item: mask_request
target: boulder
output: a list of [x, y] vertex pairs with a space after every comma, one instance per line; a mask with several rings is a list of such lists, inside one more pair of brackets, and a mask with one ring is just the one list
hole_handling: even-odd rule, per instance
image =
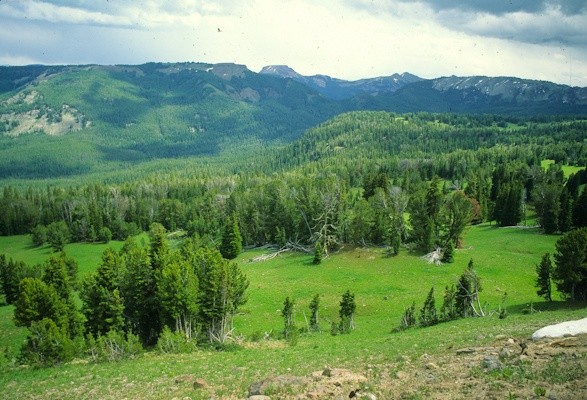
[[587, 318], [578, 320], [565, 322], [553, 325], [550, 325], [542, 328], [533, 333], [532, 338], [534, 340], [538, 340], [544, 338], [556, 338], [568, 336], [576, 336], [582, 334], [587, 334]]

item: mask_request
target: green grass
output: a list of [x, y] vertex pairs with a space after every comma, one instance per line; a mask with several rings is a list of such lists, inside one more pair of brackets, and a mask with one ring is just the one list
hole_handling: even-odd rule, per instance
[[[33, 246], [30, 235], [20, 235], [16, 236], [0, 237], [0, 254], [5, 254], [7, 259], [11, 258], [18, 261], [22, 261], [29, 265], [41, 264], [51, 256], [53, 249], [48, 245], [37, 247]], [[65, 253], [70, 257], [78, 261], [80, 278], [83, 278], [86, 274], [95, 270], [101, 261], [102, 254], [107, 247], [111, 247], [118, 250], [122, 247], [123, 242], [117, 241], [111, 241], [107, 244], [101, 243], [90, 244], [84, 243], [75, 243], [67, 244], [64, 249]]]
[[[566, 165], [562, 165], [561, 168], [565, 177], [566, 178], [567, 178], [572, 174], [574, 174], [580, 171], [585, 169], [585, 167]], [[541, 163], [541, 167], [545, 170], [549, 168], [549, 166], [555, 163], [555, 160], [552, 160], [548, 159], [546, 160], [542, 160]]]
[[[321, 295], [320, 319], [323, 332], [301, 336], [295, 348], [280, 340], [244, 341], [242, 346], [232, 351], [219, 352], [206, 350], [184, 355], [161, 355], [151, 352], [137, 359], [110, 364], [91, 364], [76, 362], [49, 369], [21, 369], [5, 368], [0, 377], [0, 393], [10, 393], [19, 398], [83, 398], [92, 397], [106, 399], [125, 398], [209, 398], [210, 394], [196, 391], [189, 384], [175, 383], [175, 377], [190, 374], [204, 379], [213, 386], [216, 398], [243, 398], [250, 383], [268, 376], [283, 374], [304, 375], [326, 366], [345, 367], [361, 373], [379, 366], [397, 364], [400, 355], [414, 360], [424, 354], [443, 353], [455, 348], [485, 344], [498, 335], [527, 338], [535, 330], [547, 324], [584, 317], [584, 304], [573, 305], [562, 302], [545, 303], [536, 295], [534, 285], [535, 267], [544, 252], [553, 252], [557, 236], [542, 235], [538, 229], [498, 228], [484, 224], [467, 229], [464, 248], [457, 251], [454, 264], [439, 266], [430, 265], [404, 249], [398, 257], [386, 257], [383, 248], [346, 248], [326, 259], [318, 266], [312, 265], [312, 255], [288, 253], [264, 262], [248, 262], [261, 251], [244, 252], [237, 260], [250, 279], [249, 300], [235, 320], [237, 336], [247, 338], [270, 332], [277, 336], [283, 328], [283, 320], [280, 314], [286, 295], [296, 299], [297, 327], [305, 326], [303, 311], [309, 317], [308, 306], [315, 292]], [[418, 312], [430, 287], [436, 287], [436, 305], [440, 308], [444, 286], [455, 282], [471, 258], [482, 280], [481, 298], [488, 312], [496, 311], [507, 291], [508, 318], [500, 319], [494, 313], [484, 318], [459, 320], [427, 328], [390, 333], [398, 325], [403, 309], [415, 301]], [[337, 320], [341, 294], [348, 289], [355, 293], [357, 305], [356, 330], [347, 335], [330, 336], [329, 321]], [[98, 265], [101, 245], [68, 245], [67, 253], [80, 258], [80, 271], [88, 271]], [[10, 327], [11, 307], [1, 307], [1, 346], [22, 341], [25, 332]], [[1, 239], [3, 249], [10, 240], [15, 254], [27, 254], [38, 250], [17, 247], [26, 243], [22, 237]], [[523, 312], [531, 302], [540, 312], [529, 314]]]

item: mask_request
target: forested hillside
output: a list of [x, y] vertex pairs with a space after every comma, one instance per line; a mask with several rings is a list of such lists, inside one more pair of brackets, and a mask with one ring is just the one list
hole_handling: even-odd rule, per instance
[[109, 67], [97, 66], [75, 67], [22, 67], [22, 71], [5, 68], [1, 71], [6, 87], [17, 88], [0, 96], [0, 139], [1, 145], [0, 177], [40, 178], [77, 175], [95, 171], [114, 169], [154, 159], [196, 156], [213, 156], [234, 151], [246, 152], [248, 148], [261, 148], [289, 141], [301, 135], [304, 130], [340, 112], [341, 106], [320, 96], [315, 92], [296, 82], [253, 73], [243, 66], [228, 64], [152, 64]]
[[[290, 78], [279, 74], [255, 73], [240, 64], [172, 63], [150, 63], [136, 66], [36, 66], [0, 68], [0, 178], [31, 179], [91, 177], [98, 181], [120, 170], [141, 165], [147, 170], [168, 169], [170, 164], [158, 160], [196, 157], [200, 163], [203, 157], [216, 158], [202, 163], [216, 163], [220, 155], [223, 167], [256, 154], [264, 154], [266, 149], [292, 143], [308, 129], [344, 112], [355, 110], [379, 110], [396, 113], [430, 111], [444, 113], [482, 114], [502, 115], [495, 123], [517, 125], [516, 114], [535, 122], [546, 122], [558, 115], [587, 115], [587, 89], [513, 78], [457, 77], [419, 80], [409, 74], [351, 82], [329, 79], [336, 91], [350, 89], [343, 97], [332, 96], [316, 87], [313, 77]], [[457, 122], [474, 135], [480, 122], [467, 126]], [[255, 159], [256, 165], [267, 161]]]
[[[182, 230], [207, 242], [218, 243], [227, 218], [235, 216], [245, 246], [294, 243], [304, 247], [320, 243], [325, 253], [344, 243], [387, 245], [406, 241], [426, 252], [436, 246], [458, 245], [460, 232], [451, 231], [446, 213], [454, 213], [457, 201], [465, 216], [463, 223], [495, 220], [500, 226], [523, 223], [527, 204], [545, 212], [538, 219], [548, 232], [565, 231], [584, 224], [585, 196], [580, 188], [587, 180], [581, 168], [587, 164], [586, 120], [537, 121], [490, 116], [467, 116], [452, 114], [398, 114], [379, 112], [356, 112], [341, 115], [310, 130], [299, 139], [284, 147], [244, 156], [215, 170], [186, 162], [164, 171], [129, 170], [125, 183], [113, 184], [97, 183], [67, 187], [31, 187], [26, 190], [5, 186], [0, 203], [2, 210], [0, 234], [11, 235], [61, 227], [67, 240], [96, 241], [104, 230], [123, 241], [128, 235], [147, 230], [156, 221], [171, 231]], [[562, 166], [577, 166], [570, 177], [562, 171]], [[542, 160], [550, 160], [555, 163], [545, 170]], [[411, 213], [411, 220], [405, 224], [403, 214]], [[424, 224], [429, 231], [417, 232]]]

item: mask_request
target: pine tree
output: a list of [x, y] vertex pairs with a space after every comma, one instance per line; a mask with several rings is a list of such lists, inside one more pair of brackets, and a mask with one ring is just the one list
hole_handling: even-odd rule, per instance
[[199, 284], [199, 321], [202, 325], [203, 333], [207, 334], [210, 342], [215, 343], [223, 343], [231, 336], [233, 328], [233, 318], [239, 306], [246, 303], [247, 299], [245, 293], [249, 282], [236, 263], [230, 262], [222, 257], [219, 251], [201, 248], [196, 253], [192, 259], [193, 267], [195, 268]]
[[281, 314], [284, 319], [284, 331], [283, 333], [286, 340], [287, 340], [292, 332], [296, 329], [295, 324], [295, 314], [294, 316], [295, 301], [290, 299], [289, 297], [286, 297], [283, 308]]
[[69, 316], [67, 304], [62, 300], [54, 287], [48, 285], [39, 279], [35, 278], [25, 278], [20, 282], [18, 298], [14, 304], [14, 321], [16, 326], [30, 327], [32, 323], [40, 321], [46, 318], [50, 319], [60, 328], [69, 329]]
[[309, 329], [311, 331], [319, 331], [320, 327], [318, 315], [320, 301], [320, 297], [317, 293], [312, 299], [312, 300], [309, 306], [310, 310], [310, 314]]
[[314, 247], [314, 256], [312, 262], [315, 266], [321, 264], [323, 256], [323, 246], [317, 241]]
[[162, 308], [161, 313], [165, 324], [185, 336], [186, 339], [191, 339], [192, 335], [195, 331], [195, 323], [197, 318], [199, 287], [198, 280], [193, 267], [183, 258], [176, 254], [163, 268], [157, 279], [158, 297]]
[[242, 237], [238, 225], [238, 220], [234, 212], [227, 220], [224, 228], [224, 232], [222, 237], [222, 241], [219, 249], [222, 255], [226, 259], [231, 260], [237, 257], [242, 251]]
[[537, 278], [536, 281], [536, 287], [538, 288], [537, 295], [544, 297], [548, 302], [552, 301], [551, 294], [551, 280], [553, 271], [553, 267], [549, 253], [544, 254], [540, 263], [536, 267]]
[[415, 306], [415, 301], [411, 306], [405, 309], [404, 312], [400, 321], [400, 330], [403, 330], [411, 328], [415, 326], [416, 325]]
[[458, 312], [456, 306], [456, 296], [457, 292], [455, 286], [451, 285], [445, 287], [445, 292], [443, 298], [443, 303], [440, 311], [441, 313], [441, 317], [443, 321], [449, 321], [458, 318]]
[[157, 300], [156, 281], [156, 275], [149, 256], [149, 249], [136, 243], [131, 236], [125, 243], [120, 253], [123, 263], [123, 272], [121, 276], [120, 291], [124, 304], [124, 314], [126, 319], [127, 329], [138, 335], [143, 345], [148, 346], [155, 344], [162, 329], [160, 314], [160, 307]]
[[434, 325], [438, 323], [438, 319], [437, 312], [435, 304], [434, 292], [434, 288], [432, 287], [429, 292], [422, 308], [420, 311], [420, 317], [419, 322], [422, 327]]
[[559, 229], [561, 233], [566, 233], [572, 229], [572, 209], [573, 211], [572, 203], [573, 199], [566, 187], [562, 189], [560, 197], [560, 210], [558, 224]]
[[340, 318], [339, 331], [342, 333], [348, 333], [355, 328], [354, 321], [354, 315], [356, 308], [355, 298], [354, 294], [347, 290], [342, 296], [339, 313]]
[[573, 208], [573, 215], [572, 217], [573, 221], [573, 225], [578, 228], [579, 227], [587, 227], [587, 190], [585, 187], [581, 193], [578, 197]]
[[587, 228], [581, 228], [571, 231], [559, 239], [556, 244], [556, 252], [554, 256], [556, 266], [553, 272], [553, 278], [557, 285], [557, 290], [573, 301], [587, 299]]
[[466, 269], [460, 277], [457, 283], [457, 289], [455, 297], [455, 308], [458, 315], [462, 317], [483, 316], [484, 314], [479, 298], [479, 292], [482, 290], [479, 278], [473, 266], [473, 261], [471, 258]]
[[110, 331], [121, 331], [124, 327], [124, 322], [123, 315], [124, 307], [118, 286], [118, 271], [120, 267], [120, 258], [111, 248], [107, 248], [102, 255], [102, 262], [94, 274], [89, 275], [84, 281], [80, 293], [80, 297], [83, 303], [82, 311], [86, 318], [85, 327], [86, 333], [96, 336], [106, 334]]

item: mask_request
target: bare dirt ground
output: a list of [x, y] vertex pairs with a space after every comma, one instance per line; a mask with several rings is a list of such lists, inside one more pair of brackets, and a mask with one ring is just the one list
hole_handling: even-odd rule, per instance
[[430, 356], [425, 354], [418, 359], [412, 360], [407, 357], [401, 357], [392, 365], [369, 366], [367, 371], [352, 371], [344, 369], [327, 368], [304, 377], [281, 375], [252, 383], [249, 389], [249, 399], [370, 399], [547, 399], [554, 400], [587, 399], [587, 335], [535, 341], [499, 336], [486, 346], [454, 349], [443, 355]]

